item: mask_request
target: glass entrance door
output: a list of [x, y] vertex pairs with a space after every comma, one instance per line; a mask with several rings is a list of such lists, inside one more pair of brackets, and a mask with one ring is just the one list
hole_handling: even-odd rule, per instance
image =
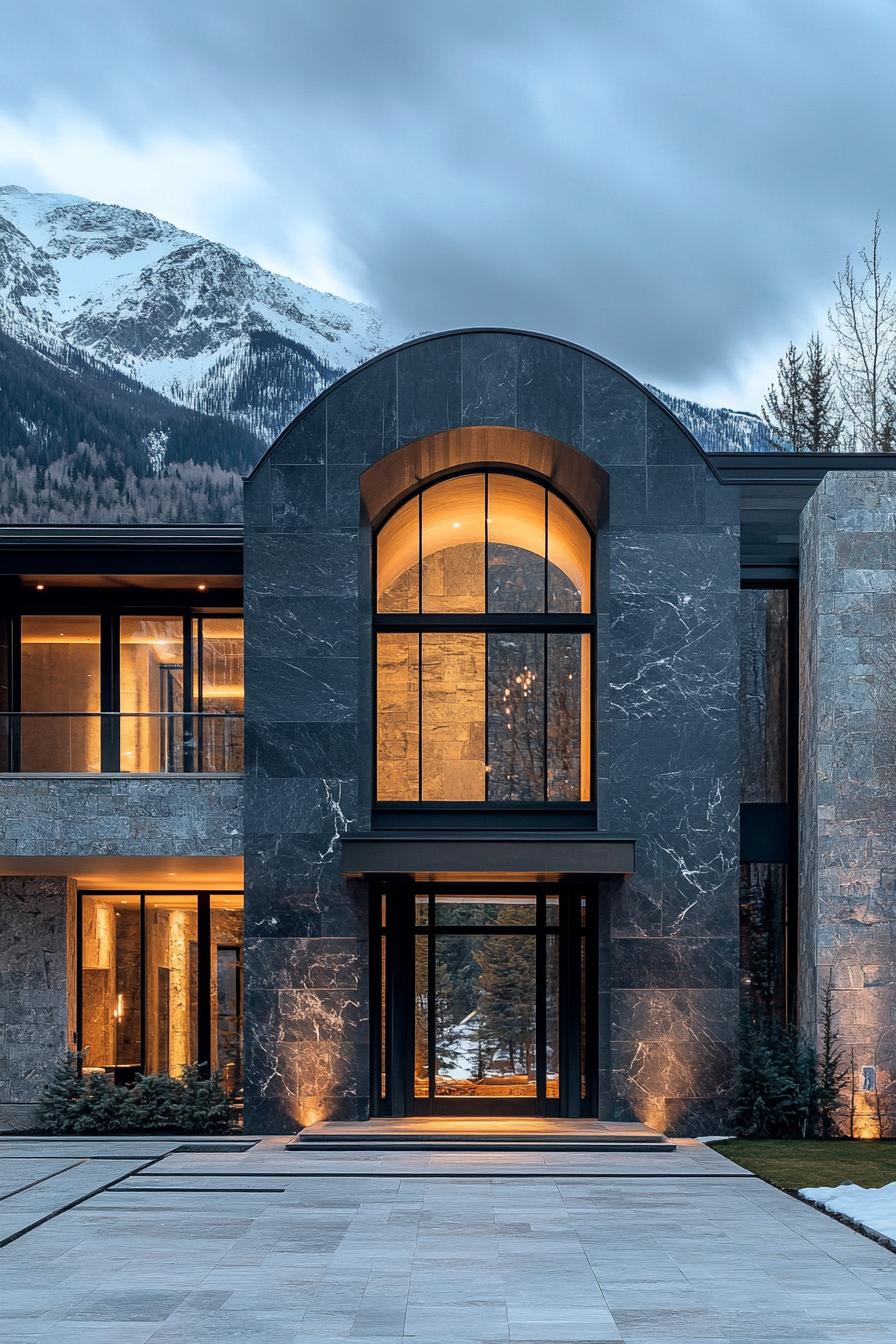
[[380, 934], [380, 955], [372, 959], [375, 1017], [379, 1008], [380, 1029], [374, 1033], [374, 1114], [588, 1114], [592, 1105], [591, 1028], [583, 985], [591, 978], [586, 903], [578, 893], [546, 888], [407, 886], [376, 898], [374, 935]]

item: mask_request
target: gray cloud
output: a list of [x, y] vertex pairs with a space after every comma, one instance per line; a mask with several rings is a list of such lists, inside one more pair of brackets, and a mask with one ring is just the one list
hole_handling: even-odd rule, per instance
[[737, 387], [736, 368], [752, 349], [784, 342], [827, 299], [830, 281], [845, 252], [861, 244], [877, 207], [896, 236], [896, 189], [890, 147], [896, 100], [891, 70], [896, 41], [896, 7], [884, 0], [634, 0], [610, 5], [599, 0], [454, 0], [440, 7], [425, 0], [274, 0], [201, 6], [160, 0], [142, 10], [121, 3], [40, 0], [7, 15], [0, 73], [0, 109], [20, 117], [52, 100], [138, 139], [150, 130], [226, 138], [240, 146], [264, 184], [262, 201], [233, 205], [242, 236], [251, 231], [270, 253], [285, 253], [298, 219], [318, 222], [360, 264], [359, 286], [397, 328], [408, 331], [482, 323], [531, 327], [581, 340], [656, 382], [681, 388], [715, 382]]

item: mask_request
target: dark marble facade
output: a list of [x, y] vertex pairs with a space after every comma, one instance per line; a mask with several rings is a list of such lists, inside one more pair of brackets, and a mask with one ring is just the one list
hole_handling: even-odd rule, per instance
[[739, 505], [737, 492], [722, 485], [688, 433], [642, 387], [599, 358], [558, 341], [508, 332], [474, 332], [429, 338], [388, 354], [342, 381], [294, 421], [247, 483], [245, 552], [246, 676], [246, 806], [245, 811], [247, 1124], [254, 1130], [287, 1128], [322, 1117], [363, 1117], [368, 1113], [367, 890], [339, 876], [340, 834], [370, 827], [369, 530], [361, 499], [361, 473], [407, 443], [460, 426], [508, 426], [550, 436], [602, 468], [608, 478], [608, 513], [596, 520], [598, 572], [595, 600], [597, 761], [595, 828], [637, 839], [637, 873], [629, 880], [605, 884], [601, 1000], [608, 1057], [602, 1061], [605, 1118], [635, 1116], [678, 1133], [716, 1126], [730, 1085], [738, 996], [738, 671]]

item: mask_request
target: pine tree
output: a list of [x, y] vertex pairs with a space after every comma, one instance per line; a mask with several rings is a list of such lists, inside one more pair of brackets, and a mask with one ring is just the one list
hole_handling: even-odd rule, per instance
[[763, 1138], [806, 1137], [816, 1092], [814, 1053], [802, 1044], [793, 1028], [784, 1027], [771, 1015], [757, 1021], [749, 1012], [745, 1012], [742, 1022], [741, 1036], [732, 1120], [738, 1134], [744, 1137]]
[[803, 358], [792, 341], [782, 358], [778, 361], [776, 382], [770, 386], [762, 405], [763, 418], [779, 448], [786, 451], [788, 445], [796, 452], [806, 451], [807, 444]]
[[[478, 1005], [483, 1040], [489, 1044], [494, 1062], [500, 1061], [508, 1073], [528, 1073], [534, 1070], [535, 1029], [533, 988], [535, 979], [534, 940], [526, 937], [496, 936], [482, 939], [472, 954], [479, 968]], [[498, 917], [497, 924], [512, 924], [517, 917], [512, 907], [504, 907]]]
[[804, 426], [805, 451], [823, 453], [837, 451], [841, 437], [843, 418], [838, 406], [834, 385], [833, 365], [817, 332], [809, 338], [805, 353], [802, 383], [802, 414]]
[[822, 995], [821, 1012], [821, 1045], [815, 1103], [821, 1137], [827, 1139], [839, 1136], [840, 1128], [836, 1118], [843, 1105], [843, 1091], [849, 1079], [849, 1070], [845, 1065], [834, 1020], [832, 972], [830, 972]]

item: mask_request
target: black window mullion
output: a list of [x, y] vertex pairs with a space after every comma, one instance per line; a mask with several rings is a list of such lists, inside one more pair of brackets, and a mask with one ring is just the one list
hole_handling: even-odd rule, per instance
[[[196, 747], [195, 718], [193, 714], [193, 659], [192, 616], [188, 614], [183, 617], [182, 632], [183, 665], [182, 720], [181, 724], [183, 768], [184, 773], [191, 773], [196, 767]], [[173, 728], [177, 720], [172, 717], [165, 723]]]
[[76, 894], [76, 993], [75, 1016], [75, 1033], [74, 1046], [78, 1054], [77, 1070], [80, 1075], [82, 1068], [81, 1052], [83, 1048], [83, 892], [79, 890]]
[[21, 671], [21, 613], [16, 612], [11, 620], [10, 643], [9, 682], [9, 707], [16, 715], [10, 719], [9, 736], [9, 759], [8, 768], [13, 772], [18, 772], [21, 768], [21, 726], [22, 694]]
[[544, 494], [545, 499], [544, 506], [544, 583], [543, 610], [546, 614], [550, 610], [549, 595], [549, 573], [548, 550], [549, 518], [549, 493], [546, 488]]
[[100, 615], [100, 768], [103, 773], [114, 773], [120, 769], [120, 620], [117, 612], [106, 611]]
[[[145, 1074], [147, 1067], [147, 1002], [146, 952], [147, 942], [145, 927], [146, 917], [146, 902], [145, 893], [140, 893], [139, 938], [140, 990], [140, 1072]], [[118, 1060], [116, 1039], [115, 1060], [116, 1067]]]
[[536, 1104], [539, 1113], [544, 1113], [546, 1100], [546, 1040], [547, 1018], [546, 989], [546, 898], [544, 890], [540, 889], [536, 896], [536, 923], [535, 927], [536, 947], [536, 1014], [535, 1033], [536, 1071]]
[[197, 1047], [198, 1063], [203, 1076], [209, 1076], [211, 1071], [211, 926], [210, 893], [197, 893]]
[[418, 797], [418, 802], [423, 802], [423, 676], [422, 633], [418, 631], [417, 635], [418, 681]]
[[428, 1097], [431, 1106], [435, 1096], [436, 1044], [436, 1015], [435, 982], [436, 949], [435, 940], [435, 893], [430, 893], [428, 904], [428, 912], [429, 920], [427, 934], [427, 1009]]
[[484, 472], [484, 575], [483, 612], [488, 613], [490, 608], [489, 597], [489, 561], [490, 555], [489, 516], [489, 472]]
[[489, 744], [489, 669], [490, 637], [486, 631], [483, 635], [485, 651], [484, 660], [483, 709], [484, 717], [484, 786], [483, 795], [485, 803], [490, 801]]
[[542, 733], [543, 761], [543, 799], [546, 804], [548, 800], [548, 733], [549, 729], [548, 716], [549, 640], [548, 634], [545, 630], [543, 637], [544, 645], [543, 668], [543, 710]]

